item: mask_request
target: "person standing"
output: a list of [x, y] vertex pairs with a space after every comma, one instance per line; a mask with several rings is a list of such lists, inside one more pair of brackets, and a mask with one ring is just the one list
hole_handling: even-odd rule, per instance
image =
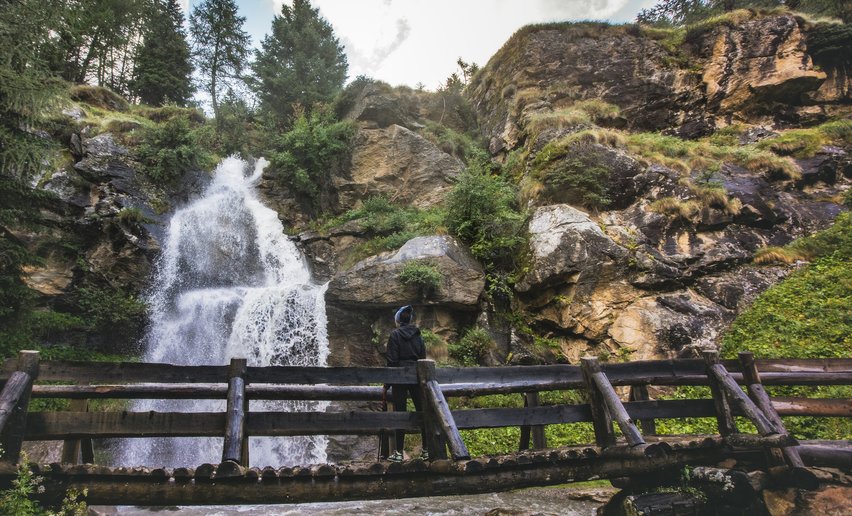
[[[425, 347], [419, 328], [413, 324], [414, 313], [412, 305], [407, 305], [398, 309], [394, 317], [397, 328], [392, 331], [389, 337], [386, 354], [387, 367], [395, 367], [416, 366], [417, 360], [426, 358]], [[418, 412], [422, 411], [422, 398], [418, 384], [391, 384], [391, 397], [394, 411], [406, 411], [408, 395], [412, 398], [415, 408]], [[402, 462], [403, 456], [405, 431], [398, 429], [395, 433], [395, 450], [391, 455], [388, 460], [395, 462]], [[422, 460], [428, 460], [428, 454], [424, 447], [421, 456]], [[423, 446], [425, 447], [426, 440], [424, 435]]]

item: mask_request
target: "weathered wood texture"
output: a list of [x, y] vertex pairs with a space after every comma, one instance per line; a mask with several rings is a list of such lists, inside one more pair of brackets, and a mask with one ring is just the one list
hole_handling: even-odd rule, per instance
[[427, 403], [430, 407], [438, 422], [449, 447], [452, 456], [454, 460], [470, 459], [470, 455], [462, 439], [446, 400], [441, 392], [440, 387], [434, 379], [426, 382]]
[[432, 459], [447, 459], [446, 444], [446, 433], [442, 431], [440, 426], [439, 417], [432, 403], [428, 401], [430, 396], [430, 391], [429, 384], [436, 382], [435, 367], [434, 362], [429, 360], [418, 360], [417, 367], [417, 372], [418, 382], [424, 404], [422, 413], [423, 419], [423, 430], [422, 434], [425, 441], [423, 444]]
[[229, 388], [227, 397], [226, 416], [227, 417], [224, 436], [222, 462], [231, 461], [244, 466], [248, 466], [248, 436], [245, 430], [246, 414], [248, 410], [248, 402], [245, 391], [245, 379], [247, 364], [247, 359], [233, 358], [230, 365], [229, 376]]
[[594, 375], [602, 373], [597, 359], [590, 357], [583, 357], [581, 360], [581, 370], [586, 388], [586, 392], [589, 398], [589, 405], [593, 421], [596, 443], [599, 447], [603, 448], [615, 444], [615, 435], [613, 429], [612, 416], [608, 410], [603, 396], [595, 382]]
[[607, 410], [611, 416], [616, 422], [630, 445], [635, 446], [646, 444], [641, 434], [626, 410], [617, 394], [605, 375], [602, 372], [592, 373], [591, 377], [598, 391], [601, 395]]
[[718, 351], [704, 351], [703, 353], [706, 376], [707, 375], [716, 413], [717, 423], [720, 435], [725, 436], [738, 432], [734, 419], [727, 393], [722, 387], [719, 381], [713, 373], [711, 367], [719, 363]]
[[[650, 401], [648, 386], [644, 384], [639, 384], [630, 386], [629, 397], [629, 401]], [[656, 426], [654, 418], [645, 418], [640, 420], [640, 424], [643, 434], [648, 435], [656, 434]]]
[[7, 409], [4, 415], [5, 419], [0, 426], [0, 440], [3, 450], [3, 459], [12, 463], [18, 462], [23, 441], [26, 434], [27, 414], [33, 382], [39, 377], [39, 353], [35, 351], [24, 350], [19, 352], [18, 357], [16, 374], [11, 375], [16, 379], [13, 384], [11, 379], [8, 383], [12, 383], [7, 392], [5, 385], [0, 397], [0, 406]]

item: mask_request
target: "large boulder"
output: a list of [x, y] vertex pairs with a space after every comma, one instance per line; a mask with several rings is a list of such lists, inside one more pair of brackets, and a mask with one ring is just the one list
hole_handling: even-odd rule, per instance
[[531, 262], [528, 271], [516, 286], [516, 290], [523, 293], [553, 284], [587, 282], [598, 275], [604, 266], [614, 264], [627, 255], [627, 251], [605, 234], [599, 225], [583, 212], [564, 203], [537, 208], [529, 223]]
[[399, 125], [393, 125], [380, 129], [360, 128], [354, 139], [350, 173], [346, 176], [334, 177], [334, 184], [341, 210], [350, 209], [369, 197], [381, 195], [396, 203], [424, 208], [442, 201], [453, 184], [453, 180], [462, 170], [461, 162], [440, 149], [431, 142], [414, 132]]
[[[428, 236], [411, 239], [397, 251], [380, 254], [361, 261], [349, 270], [335, 276], [330, 283], [325, 298], [332, 304], [365, 308], [391, 307], [412, 303], [420, 305], [438, 305], [463, 310], [475, 310], [484, 288], [484, 271], [468, 252], [450, 236]], [[424, 297], [416, 286], [403, 284], [398, 277], [406, 265], [412, 262], [427, 264], [436, 268], [442, 276], [440, 285], [435, 291]]]

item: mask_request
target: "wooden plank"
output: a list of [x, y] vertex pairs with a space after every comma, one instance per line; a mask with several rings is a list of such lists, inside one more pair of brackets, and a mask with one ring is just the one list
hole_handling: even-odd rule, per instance
[[[84, 385], [34, 385], [33, 390], [33, 398], [86, 399], [226, 399], [228, 390], [227, 384], [189, 384], [171, 383], [153, 384], [138, 384]], [[246, 385], [246, 396], [253, 400], [318, 400], [341, 401], [380, 401], [382, 387], [376, 386], [293, 385], [283, 384]]]
[[[28, 431], [25, 440], [51, 440], [86, 437], [221, 437], [226, 423], [226, 415], [222, 413], [97, 412], [74, 413], [70, 412], [31, 412], [27, 417]], [[422, 418], [419, 413], [391, 412], [314, 412], [298, 413], [254, 412], [246, 415], [246, 434], [254, 436], [333, 435], [374, 435], [381, 431], [387, 431], [398, 428], [408, 431], [417, 431]]]
[[[78, 464], [81, 458], [82, 446], [82, 441], [79, 439], [66, 439], [63, 443], [61, 462], [68, 464]], [[72, 412], [88, 412], [88, 401], [85, 399], [72, 399], [70, 405], [69, 410]], [[88, 446], [92, 446], [90, 438]]]
[[422, 414], [423, 418], [423, 435], [426, 441], [423, 444], [429, 454], [430, 459], [434, 460], [447, 459], [446, 444], [446, 435], [441, 429], [441, 425], [434, 402], [426, 401], [431, 399], [429, 382], [433, 382], [437, 385], [435, 365], [433, 361], [429, 360], [418, 360], [417, 365], [417, 376], [422, 398], [424, 402]]
[[297, 384], [365, 385], [370, 384], [392, 384], [396, 383], [409, 384], [417, 384], [416, 367], [410, 367], [313, 367], [291, 366], [268, 366], [266, 367], [248, 367], [246, 380], [250, 383]]
[[193, 366], [156, 363], [116, 362], [51, 361], [45, 361], [40, 369], [39, 380], [50, 381], [78, 382], [81, 378], [94, 384], [106, 383], [227, 383], [228, 366]]
[[593, 376], [601, 371], [597, 358], [586, 356], [581, 359], [581, 368], [586, 387], [586, 391], [589, 397], [590, 403], [589, 403], [593, 419], [593, 423], [597, 445], [602, 448], [615, 444], [616, 440], [612, 425], [612, 416], [608, 410], [603, 396]]
[[[5, 405], [13, 401], [13, 406], [6, 419], [2, 424], [2, 437], [3, 459], [14, 464], [18, 462], [22, 445], [27, 429], [27, 415], [32, 385], [39, 375], [39, 351], [22, 350], [18, 354], [18, 370], [23, 376], [13, 374], [13, 376], [23, 380], [23, 390], [13, 385], [8, 392], [9, 398], [3, 400]], [[15, 399], [11, 399], [12, 394], [15, 394]], [[4, 386], [3, 394], [7, 392]], [[9, 383], [13, 382], [11, 377]]]
[[436, 380], [441, 384], [463, 383], [480, 384], [503, 384], [533, 380], [541, 382], [565, 382], [572, 383], [578, 387], [582, 387], [582, 376], [578, 367], [569, 365], [554, 365], [530, 366], [516, 366], [457, 368], [449, 367], [436, 369]]
[[723, 437], [738, 432], [726, 391], [721, 387], [720, 383], [711, 370], [712, 366], [719, 363], [718, 351], [706, 350], [701, 353], [703, 354], [706, 372], [714, 402], [719, 432]]
[[630, 446], [637, 446], [646, 444], [640, 432], [624, 407], [619, 397], [603, 372], [596, 372], [591, 374], [592, 379], [603, 400], [610, 417], [615, 420]]
[[847, 398], [839, 399], [826, 399], [783, 397], [776, 397], [771, 399], [772, 404], [778, 414], [782, 416], [792, 416], [841, 417], [852, 417], [852, 399]]
[[244, 466], [248, 466], [248, 459], [245, 455], [247, 448], [247, 435], [245, 431], [245, 421], [248, 408], [248, 402], [245, 391], [245, 379], [247, 364], [247, 360], [243, 358], [232, 358], [229, 373], [229, 386], [227, 398], [226, 412], [227, 416], [223, 444], [222, 462], [232, 461], [237, 464]]
[[[629, 401], [650, 401], [648, 386], [645, 384], [639, 384], [630, 386], [629, 397]], [[642, 433], [646, 435], [651, 435], [656, 434], [656, 429], [655, 420], [651, 418], [640, 419], [640, 424], [642, 429]]]
[[7, 424], [12, 417], [18, 404], [32, 382], [30, 375], [21, 371], [17, 371], [12, 374], [0, 393], [0, 431], [4, 430]]
[[[536, 425], [534, 426], [526, 426], [522, 427], [522, 436], [523, 434], [523, 429], [527, 429], [529, 436], [532, 437], [532, 444], [534, 449], [541, 449], [546, 448], [545, 426], [541, 425]], [[524, 394], [524, 406], [533, 408], [540, 406], [539, 392], [529, 392]], [[527, 442], [527, 446], [520, 449], [525, 449], [529, 448], [529, 442]]]
[[558, 405], [529, 408], [502, 408], [461, 410], [453, 411], [453, 417], [458, 428], [463, 429], [486, 428], [494, 428], [512, 426], [527, 426], [584, 422], [592, 422], [592, 417], [590, 408], [588, 404], [578, 405]]
[[506, 394], [560, 390], [581, 389], [584, 385], [582, 381], [566, 380], [551, 380], [530, 379], [510, 381], [503, 383], [484, 382], [480, 383], [441, 383], [441, 389], [446, 397], [469, 397], [496, 394]]

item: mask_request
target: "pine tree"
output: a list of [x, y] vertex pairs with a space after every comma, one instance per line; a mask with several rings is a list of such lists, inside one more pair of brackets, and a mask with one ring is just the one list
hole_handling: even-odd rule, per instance
[[193, 89], [191, 81], [192, 65], [190, 58], [190, 48], [182, 26], [184, 19], [182, 10], [177, 0], [154, 0], [154, 9], [148, 21], [143, 45], [139, 48], [135, 57], [135, 71], [130, 91], [146, 104], [159, 106], [169, 102], [184, 106], [192, 95]]
[[238, 16], [236, 5], [233, 0], [205, 0], [193, 9], [190, 19], [190, 30], [193, 40], [193, 56], [197, 68], [203, 76], [203, 88], [210, 95], [215, 118], [219, 119], [219, 107], [218, 98], [219, 92], [235, 79], [241, 80], [240, 75], [249, 52], [250, 36], [242, 29], [246, 18]]
[[34, 257], [14, 234], [14, 229], [24, 226], [33, 226], [39, 219], [39, 208], [48, 194], [31, 189], [29, 184], [34, 174], [41, 169], [48, 149], [47, 140], [36, 133], [36, 128], [45, 120], [62, 87], [62, 83], [52, 76], [42, 55], [58, 17], [58, 12], [42, 0], [0, 0], [0, 125], [0, 332], [11, 324], [30, 294], [21, 280], [22, 266], [35, 261]]
[[294, 0], [292, 7], [283, 4], [281, 14], [273, 19], [271, 33], [264, 38], [261, 49], [256, 52], [256, 59], [253, 65], [254, 76], [251, 86], [258, 97], [262, 108], [274, 115], [280, 123], [293, 116], [293, 104], [300, 104], [309, 111], [315, 103], [329, 101], [341, 90], [347, 75], [348, 65], [343, 48], [334, 34], [331, 26], [307, 0]]

